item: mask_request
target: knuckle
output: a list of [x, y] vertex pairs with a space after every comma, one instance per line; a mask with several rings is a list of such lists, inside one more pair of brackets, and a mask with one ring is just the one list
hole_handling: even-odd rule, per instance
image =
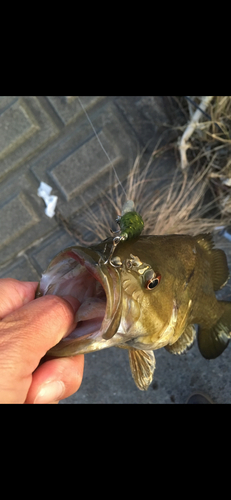
[[58, 318], [63, 319], [71, 320], [73, 319], [73, 315], [71, 306], [62, 298], [58, 296], [54, 295], [48, 295], [43, 298], [46, 300], [46, 306], [49, 307], [49, 311], [57, 320]]

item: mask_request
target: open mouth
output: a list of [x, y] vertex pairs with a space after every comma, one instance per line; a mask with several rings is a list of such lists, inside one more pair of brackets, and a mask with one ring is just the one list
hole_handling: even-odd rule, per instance
[[80, 306], [76, 314], [77, 328], [68, 336], [48, 352], [52, 355], [65, 356], [82, 352], [88, 352], [102, 347], [92, 347], [97, 340], [97, 345], [110, 339], [115, 335], [120, 322], [121, 312], [121, 290], [120, 277], [118, 271], [110, 266], [105, 265], [99, 262], [100, 257], [98, 253], [90, 249], [79, 247], [71, 247], [60, 253], [50, 264], [47, 270], [42, 276], [39, 288], [38, 296], [49, 294], [56, 295], [63, 297], [70, 295], [78, 299]]

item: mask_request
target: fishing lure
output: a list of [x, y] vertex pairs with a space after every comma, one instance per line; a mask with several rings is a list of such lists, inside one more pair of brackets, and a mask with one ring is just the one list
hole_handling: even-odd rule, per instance
[[123, 264], [115, 260], [113, 263], [112, 259], [114, 252], [117, 246], [121, 241], [125, 241], [128, 239], [139, 237], [144, 227], [144, 223], [142, 217], [135, 210], [134, 202], [132, 200], [128, 200], [122, 207], [122, 212], [121, 216], [118, 216], [116, 220], [120, 227], [120, 234], [114, 238], [109, 256], [105, 264], [108, 263], [114, 267], [119, 267]]

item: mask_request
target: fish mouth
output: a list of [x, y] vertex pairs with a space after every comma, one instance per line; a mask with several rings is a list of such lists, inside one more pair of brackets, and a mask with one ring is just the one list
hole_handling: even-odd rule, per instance
[[59, 254], [50, 264], [47, 270], [42, 276], [37, 294], [37, 297], [48, 294], [57, 295], [63, 297], [70, 295], [78, 299], [81, 304], [76, 314], [77, 325], [74, 331], [68, 336], [64, 338], [55, 346], [49, 350], [47, 354], [53, 356], [67, 356], [90, 352], [117, 344], [121, 342], [120, 335], [116, 334], [120, 323], [122, 310], [121, 289], [121, 282], [120, 275], [117, 269], [107, 264], [104, 264], [102, 257], [98, 252], [90, 248], [76, 247], [68, 248]]

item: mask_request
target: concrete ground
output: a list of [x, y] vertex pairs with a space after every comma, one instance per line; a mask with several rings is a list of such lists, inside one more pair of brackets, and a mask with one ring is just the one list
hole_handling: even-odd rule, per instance
[[[81, 220], [85, 203], [90, 201], [96, 203], [101, 189], [107, 190], [109, 183], [109, 164], [90, 127], [75, 96], [8, 96], [0, 98], [0, 277], [13, 277], [20, 280], [38, 280], [52, 258], [67, 246], [78, 243], [78, 232], [83, 234], [83, 225], [79, 230], [76, 221]], [[178, 356], [171, 355], [163, 349], [156, 351], [156, 369], [153, 383], [146, 393], [136, 388], [131, 375], [126, 351], [112, 348], [86, 355], [83, 382], [78, 392], [59, 404], [116, 403], [184, 404], [193, 391], [203, 391], [217, 403], [224, 404], [231, 402], [231, 350], [230, 346], [218, 359], [209, 361], [202, 358], [196, 344], [186, 355]], [[87, 96], [82, 100], [106, 149], [116, 165], [120, 178], [124, 179], [136, 156], [138, 148], [143, 148], [148, 142], [151, 149], [162, 133], [161, 123], [168, 121], [168, 102], [162, 98], [141, 96], [131, 97], [115, 97]], [[53, 187], [52, 193], [58, 196], [57, 217], [50, 219], [44, 214], [44, 201], [36, 195], [41, 180]], [[167, 172], [172, 172], [175, 166], [173, 157], [165, 166]], [[74, 219], [76, 232], [71, 234], [69, 228]], [[223, 297], [228, 298], [224, 288]], [[230, 248], [228, 248], [229, 257], [231, 262]]]

